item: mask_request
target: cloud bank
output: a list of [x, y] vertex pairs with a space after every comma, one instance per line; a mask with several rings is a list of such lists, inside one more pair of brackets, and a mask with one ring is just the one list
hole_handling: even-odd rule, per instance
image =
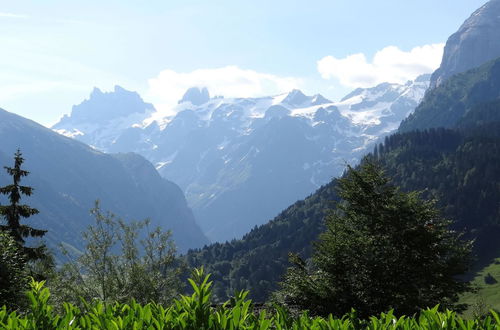
[[317, 63], [317, 70], [324, 79], [337, 79], [343, 85], [347, 87], [371, 87], [383, 82], [404, 83], [409, 80], [415, 79], [419, 75], [432, 72], [439, 67], [443, 55], [444, 43], [417, 46], [409, 51], [404, 51], [395, 46], [388, 46], [377, 52], [374, 56], [371, 62], [361, 53], [350, 55], [344, 58], [337, 58], [333, 56], [327, 56], [321, 59]]
[[199, 69], [186, 73], [178, 72], [169, 69], [161, 71], [156, 78], [149, 79], [149, 97], [154, 100], [155, 107], [161, 111], [169, 112], [174, 105], [181, 99], [185, 91], [191, 87], [207, 87], [211, 95], [221, 95], [225, 97], [255, 97], [276, 94], [289, 91], [295, 88], [299, 88], [301, 84], [301, 80], [293, 77], [281, 77], [276, 75], [258, 72], [253, 70], [242, 69], [237, 66], [225, 66], [225, 67], [209, 69]]

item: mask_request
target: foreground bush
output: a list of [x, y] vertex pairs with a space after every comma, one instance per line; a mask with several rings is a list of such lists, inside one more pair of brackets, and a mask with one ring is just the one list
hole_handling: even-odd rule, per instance
[[363, 329], [500, 329], [500, 318], [495, 312], [481, 320], [463, 320], [453, 311], [438, 312], [438, 307], [422, 311], [417, 317], [395, 317], [391, 311], [365, 320], [358, 319], [354, 311], [339, 319], [331, 316], [327, 318], [311, 317], [305, 312], [294, 319], [283, 308], [275, 307], [275, 312], [268, 314], [264, 311], [254, 314], [251, 301], [246, 299], [247, 292], [239, 292], [233, 299], [214, 309], [210, 304], [211, 294], [209, 276], [205, 276], [202, 270], [195, 270], [192, 277], [189, 281], [194, 291], [191, 296], [182, 296], [174, 301], [173, 305], [166, 307], [153, 303], [141, 305], [132, 301], [130, 304], [105, 304], [99, 301], [85, 302], [82, 309], [68, 303], [64, 303], [64, 313], [56, 314], [49, 302], [50, 294], [43, 282], [32, 281], [31, 290], [27, 294], [31, 304], [26, 314], [8, 312], [6, 308], [0, 309], [0, 329], [191, 329], [196, 330], [211, 329]]
[[398, 314], [412, 315], [427, 307], [439, 304], [444, 308], [456, 309], [460, 294], [470, 291], [470, 285], [459, 277], [467, 271], [470, 263], [471, 242], [462, 240], [460, 234], [449, 229], [453, 222], [441, 216], [435, 201], [422, 199], [418, 191], [404, 192], [394, 185], [378, 164], [367, 159], [357, 168], [348, 167], [346, 174], [338, 180], [337, 190], [341, 200], [326, 218], [326, 229], [315, 243], [310, 264], [296, 255], [290, 255], [293, 266], [288, 269], [282, 284], [281, 296], [286, 304], [309, 310], [316, 315], [326, 316], [330, 314], [342, 316], [353, 308], [364, 318], [392, 309]]

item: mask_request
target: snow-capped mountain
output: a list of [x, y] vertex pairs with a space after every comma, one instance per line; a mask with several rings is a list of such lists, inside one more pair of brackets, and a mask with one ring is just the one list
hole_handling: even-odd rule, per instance
[[[74, 108], [71, 116], [65, 117], [53, 127], [56, 131], [83, 141], [105, 151], [136, 151], [154, 163], [162, 176], [176, 183], [183, 189], [201, 227], [211, 240], [222, 241], [241, 236], [254, 226], [266, 222], [291, 203], [306, 196], [341, 173], [347, 164], [355, 163], [381, 137], [397, 129], [401, 121], [417, 106], [429, 84], [429, 76], [423, 76], [404, 85], [384, 83], [373, 88], [355, 90], [339, 102], [333, 102], [320, 95], [307, 96], [297, 89], [283, 95], [255, 98], [210, 98], [207, 89], [190, 88], [175, 108], [176, 116], [159, 118], [153, 107], [139, 99], [137, 94], [125, 91], [118, 87], [111, 93], [93, 92], [90, 98]], [[122, 106], [116, 92], [135, 101], [134, 106], [125, 109], [118, 115]], [[104, 111], [108, 106], [110, 115], [103, 118], [91, 114]]]
[[152, 104], [145, 103], [137, 93], [128, 91], [116, 85], [113, 92], [104, 93], [99, 88], [94, 88], [89, 98], [78, 105], [73, 106], [71, 116], [66, 115], [56, 124], [51, 128], [63, 135], [76, 138], [100, 150], [108, 150], [111, 145], [116, 144], [116, 139], [125, 131], [129, 128], [137, 126], [142, 127], [142, 122], [151, 116], [156, 110]]

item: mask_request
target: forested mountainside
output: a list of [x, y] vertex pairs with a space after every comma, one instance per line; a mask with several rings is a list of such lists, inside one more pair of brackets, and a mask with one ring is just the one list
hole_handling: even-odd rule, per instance
[[427, 92], [422, 102], [409, 117], [402, 122], [399, 129], [400, 132], [405, 132], [417, 129], [424, 129], [434, 127], [454, 127], [461, 118], [471, 111], [473, 107], [481, 103], [486, 103], [500, 98], [500, 58], [499, 58], [463, 73], [458, 74], [450, 78], [442, 83], [439, 88], [431, 89]]
[[[208, 242], [195, 222], [192, 212], [188, 207], [183, 194], [179, 187], [173, 183], [160, 177], [150, 162], [135, 154], [125, 154], [109, 155], [98, 151], [82, 143], [60, 135], [34, 122], [0, 109], [0, 166], [12, 166], [14, 153], [19, 147], [25, 159], [24, 167], [31, 173], [22, 183], [34, 187], [34, 194], [24, 201], [40, 210], [39, 214], [30, 218], [34, 227], [48, 230], [46, 238], [50, 246], [56, 251], [60, 242], [77, 248], [81, 248], [80, 233], [92, 220], [89, 210], [94, 206], [94, 201], [100, 199], [103, 210], [108, 210], [127, 220], [150, 218], [153, 226], [161, 226], [164, 230], [171, 229], [175, 240], [181, 251], [202, 246]], [[0, 172], [0, 186], [8, 185], [10, 178], [2, 168]], [[1, 203], [6, 203], [2, 198]]]
[[[405, 123], [401, 132], [386, 138], [384, 144], [376, 148], [372, 156], [383, 165], [389, 175], [393, 176], [393, 183], [405, 190], [423, 190], [423, 195], [428, 198], [437, 198], [444, 215], [455, 221], [454, 229], [466, 232], [466, 237], [476, 238], [475, 250], [478, 266], [489, 262], [491, 258], [500, 255], [497, 236], [500, 232], [500, 136], [500, 102], [494, 98], [498, 76], [492, 73], [497, 69], [497, 60], [478, 68], [453, 77], [427, 94], [415, 113]], [[264, 300], [276, 285], [288, 264], [287, 257], [288, 252], [299, 252], [306, 258], [311, 250], [311, 243], [321, 231], [324, 214], [333, 207], [332, 203], [335, 199], [335, 179], [308, 198], [294, 204], [269, 223], [253, 230], [240, 240], [210, 246], [190, 252], [187, 257], [190, 265], [204, 265], [215, 275], [217, 292], [222, 298], [236, 289], [252, 288], [253, 297], [258, 300]], [[428, 113], [431, 108], [436, 112], [443, 111], [450, 117], [448, 122], [443, 114], [443, 121], [449, 129], [420, 126], [420, 118]], [[478, 76], [482, 77], [480, 95], [486, 95], [484, 99], [478, 96], [477, 88], [456, 88], [456, 86], [474, 86]], [[457, 105], [457, 99], [445, 96], [460, 93], [459, 100], [467, 100], [467, 111]], [[417, 127], [422, 129], [408, 132], [404, 127]]]

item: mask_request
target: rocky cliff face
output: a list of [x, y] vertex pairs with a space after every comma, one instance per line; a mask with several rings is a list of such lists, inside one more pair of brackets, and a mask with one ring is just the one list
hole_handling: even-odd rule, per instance
[[479, 66], [484, 63], [500, 56], [500, 0], [491, 0], [474, 12], [462, 25], [457, 32], [450, 36], [446, 44], [441, 65], [439, 69], [434, 72], [431, 79], [431, 88], [437, 87], [448, 78], [455, 74], [460, 73]]

